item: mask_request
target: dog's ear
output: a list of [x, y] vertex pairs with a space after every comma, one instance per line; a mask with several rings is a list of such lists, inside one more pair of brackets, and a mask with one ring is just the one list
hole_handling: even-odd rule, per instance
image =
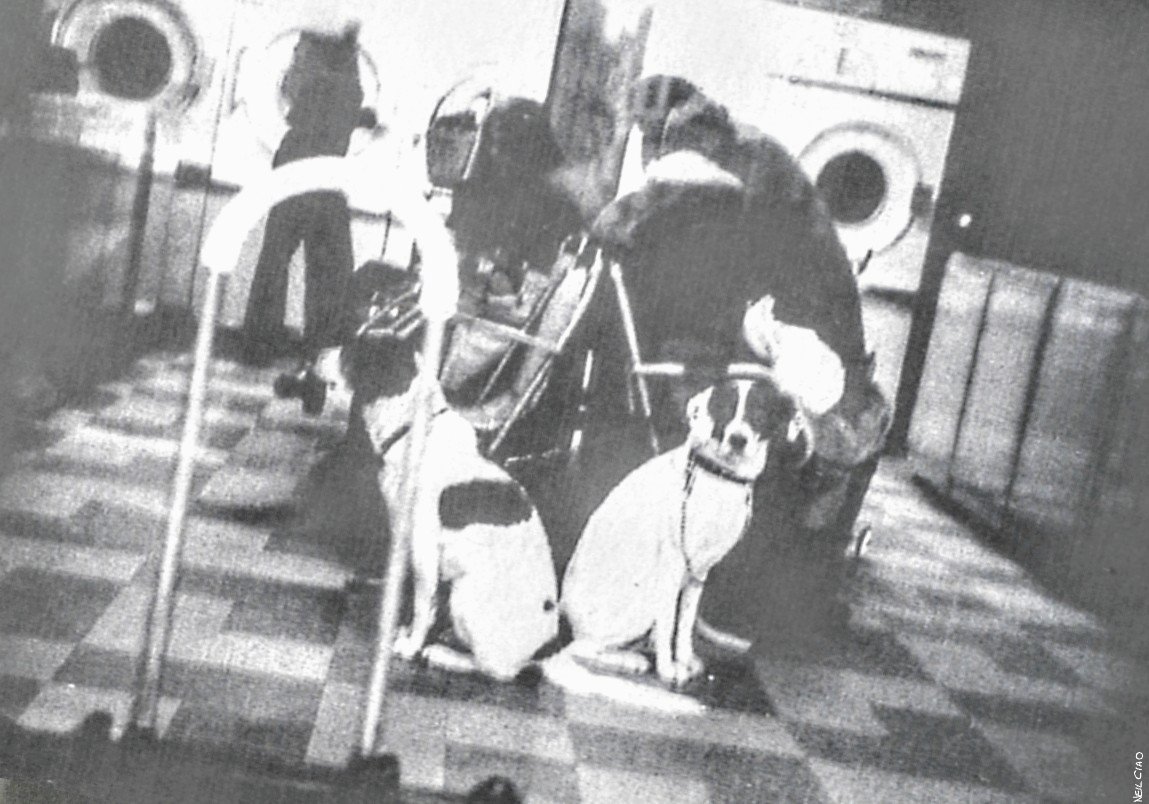
[[708, 416], [707, 408], [713, 388], [709, 387], [689, 399], [686, 408], [686, 418], [689, 427], [692, 431], [703, 416]]

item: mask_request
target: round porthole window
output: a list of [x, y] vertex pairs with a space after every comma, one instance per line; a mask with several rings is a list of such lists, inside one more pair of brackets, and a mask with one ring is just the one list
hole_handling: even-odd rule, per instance
[[830, 212], [843, 245], [851, 260], [859, 261], [869, 253], [878, 254], [896, 244], [914, 223], [914, 191], [921, 180], [921, 171], [916, 154], [910, 142], [898, 133], [886, 127], [863, 121], [845, 123], [826, 129], [813, 139], [799, 155], [798, 161], [815, 183]]
[[828, 161], [817, 177], [816, 184], [826, 202], [835, 222], [847, 224], [860, 224], [870, 219], [880, 210], [887, 194], [887, 180], [881, 165], [868, 154], [854, 150], [835, 156]]
[[179, 8], [166, 0], [74, 0], [55, 17], [51, 36], [52, 45], [76, 52], [80, 63], [78, 95], [95, 96], [127, 103], [145, 103], [154, 108], [172, 110], [185, 108], [209, 80], [208, 61], [202, 57], [197, 39]]
[[172, 53], [166, 37], [150, 22], [142, 18], [129, 16], [116, 19], [103, 28], [94, 43], [92, 58], [101, 91], [116, 97], [131, 100], [144, 100], [152, 98], [167, 86], [172, 70]]

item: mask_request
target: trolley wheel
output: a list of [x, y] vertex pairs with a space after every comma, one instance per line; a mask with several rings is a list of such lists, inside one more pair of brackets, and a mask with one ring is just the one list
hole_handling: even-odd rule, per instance
[[273, 384], [273, 390], [278, 398], [297, 398], [301, 400], [304, 412], [309, 415], [318, 415], [322, 413], [326, 398], [326, 385], [309, 370], [298, 372], [286, 373], [277, 376]]

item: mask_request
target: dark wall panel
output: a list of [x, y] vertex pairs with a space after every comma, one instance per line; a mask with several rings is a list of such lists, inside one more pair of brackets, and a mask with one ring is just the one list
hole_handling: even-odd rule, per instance
[[955, 129], [948, 173], [953, 204], [974, 215], [974, 227], [960, 239], [963, 250], [1143, 292], [1149, 291], [1149, 273], [1145, 269], [1149, 237], [1149, 113], [1149, 4], [1126, 0], [983, 0], [968, 7], [966, 29], [974, 44], [965, 98]]

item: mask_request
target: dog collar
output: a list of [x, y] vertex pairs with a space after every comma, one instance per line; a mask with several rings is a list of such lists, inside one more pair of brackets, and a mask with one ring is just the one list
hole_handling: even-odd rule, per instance
[[[390, 449], [411, 431], [413, 423], [409, 422], [399, 428], [380, 444], [377, 453], [382, 458]], [[433, 419], [448, 411], [450, 407], [444, 407], [436, 410], [432, 413], [430, 418]]]
[[756, 478], [748, 478], [738, 475], [720, 464], [692, 449], [688, 459], [688, 473], [694, 469], [699, 469], [725, 480], [736, 483], [749, 486], [755, 484]]

